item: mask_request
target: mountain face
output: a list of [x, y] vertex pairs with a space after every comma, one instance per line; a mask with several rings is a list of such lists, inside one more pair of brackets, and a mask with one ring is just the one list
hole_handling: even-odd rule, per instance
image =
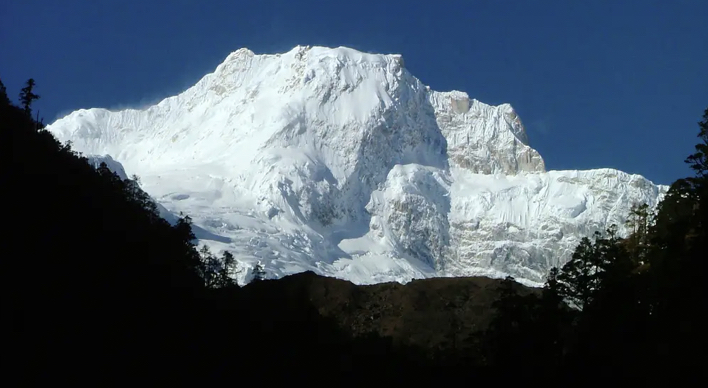
[[530, 146], [522, 123], [510, 105], [491, 106], [470, 98], [465, 92], [433, 92], [407, 71], [401, 56], [365, 54], [348, 48], [298, 47], [284, 54], [258, 55], [241, 48], [187, 91], [143, 110], [80, 109], [46, 127], [61, 141], [71, 141], [74, 149], [98, 161], [109, 160], [112, 169], [140, 177], [141, 186], [165, 209], [163, 215], [169, 218], [181, 212], [192, 216], [201, 242], [216, 251], [230, 250], [240, 264], [239, 283], [250, 281], [250, 268], [260, 261], [271, 278], [309, 270], [363, 284], [438, 276], [484, 275], [495, 277], [509, 274], [532, 285], [542, 283], [549, 268], [566, 263], [580, 239], [614, 223], [626, 234], [623, 224], [632, 204], [645, 202], [654, 208], [667, 190], [640, 176], [609, 169], [582, 171], [546, 171], [542, 157]]

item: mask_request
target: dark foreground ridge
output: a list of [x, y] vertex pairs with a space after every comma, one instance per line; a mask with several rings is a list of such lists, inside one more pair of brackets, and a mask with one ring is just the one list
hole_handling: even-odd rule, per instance
[[[417, 281], [407, 288], [395, 283], [365, 287], [308, 273], [258, 282], [241, 289], [226, 278], [218, 267], [229, 260], [197, 252], [188, 217], [173, 226], [158, 216], [155, 205], [133, 180], [122, 180], [105, 166], [95, 169], [67, 145], [59, 144], [31, 114], [32, 84], [19, 108], [10, 103], [3, 86], [0, 96], [0, 130], [3, 158], [1, 180], [3, 203], [8, 205], [3, 261], [3, 314], [11, 324], [3, 349], [3, 368], [28, 381], [52, 382], [78, 380], [100, 384], [151, 378], [161, 382], [233, 380], [262, 376], [270, 381], [298, 378], [389, 376], [405, 380], [412, 370], [429, 375], [441, 367], [439, 352], [428, 352], [425, 347], [451, 348], [450, 322], [467, 317], [464, 326], [483, 325], [488, 314], [476, 315], [475, 311], [486, 311], [492, 298], [491, 279]], [[458, 307], [441, 309], [453, 295], [469, 299]]]
[[[433, 350], [446, 351], [470, 347], [473, 337], [488, 327], [493, 315], [492, 303], [499, 298], [502, 281], [483, 277], [451, 278], [439, 278], [415, 280], [405, 285], [393, 282], [362, 286], [343, 280], [319, 276], [312, 272], [306, 272], [285, 277], [278, 280], [269, 280], [249, 284], [242, 292], [247, 295], [247, 299], [256, 301], [269, 300], [272, 295], [295, 295], [308, 301], [322, 317], [331, 318], [340, 329], [353, 336], [362, 336], [372, 333], [389, 338], [394, 344], [411, 345]], [[524, 294], [539, 292], [515, 283], [514, 287]], [[266, 309], [282, 307], [267, 303], [261, 306]]]
[[308, 272], [274, 280], [260, 280], [240, 288], [228, 276], [234, 257], [196, 250], [188, 216], [173, 226], [159, 216], [155, 205], [134, 179], [121, 179], [103, 165], [95, 169], [67, 145], [59, 144], [32, 115], [31, 103], [38, 98], [33, 80], [21, 91], [21, 107], [13, 105], [0, 81], [0, 203], [5, 205], [2, 256], [2, 316], [8, 324], [2, 342], [2, 371], [7, 380], [29, 384], [77, 382], [98, 386], [134, 384], [206, 385], [221, 382], [259, 382], [270, 383], [324, 380], [339, 385], [457, 381], [562, 384], [617, 381], [647, 382], [693, 380], [702, 369], [705, 335], [703, 314], [708, 232], [708, 109], [703, 115], [696, 152], [687, 159], [696, 176], [676, 181], [654, 215], [638, 203], [629, 218], [634, 234], [622, 240], [611, 229], [582, 241], [565, 267], [552, 270], [544, 289], [528, 289], [510, 279], [442, 278], [362, 286]]

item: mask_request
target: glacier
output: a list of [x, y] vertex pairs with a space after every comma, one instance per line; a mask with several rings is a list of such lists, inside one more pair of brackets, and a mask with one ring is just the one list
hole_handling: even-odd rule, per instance
[[567, 262], [580, 239], [616, 223], [622, 236], [627, 234], [624, 223], [632, 204], [657, 205], [668, 189], [639, 176], [611, 169], [580, 171], [547, 171], [542, 156], [531, 147], [520, 118], [509, 104], [489, 106], [459, 91], [439, 92], [430, 89], [408, 71], [401, 55], [370, 54], [343, 47], [298, 46], [283, 54], [259, 54], [240, 48], [188, 90], [146, 108], [115, 111], [97, 108], [81, 109], [53, 122], [46, 129], [97, 164], [104, 160], [113, 171], [140, 176], [141, 187], [155, 199], [164, 218], [174, 221], [180, 212], [192, 216], [199, 242], [216, 251], [232, 251], [239, 265], [238, 283], [246, 284], [257, 261], [274, 278], [308, 270], [362, 284], [395, 281], [404, 283], [413, 279], [438, 276], [512, 276], [529, 285], [541, 285], [549, 269]]

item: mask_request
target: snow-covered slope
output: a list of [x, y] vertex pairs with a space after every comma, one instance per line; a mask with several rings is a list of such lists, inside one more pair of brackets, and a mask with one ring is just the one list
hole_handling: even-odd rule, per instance
[[[520, 119], [509, 105], [490, 106], [469, 98], [464, 92], [433, 92], [405, 69], [402, 56], [365, 54], [348, 48], [298, 47], [284, 54], [258, 55], [241, 48], [187, 91], [145, 109], [113, 112], [103, 109], [78, 110], [46, 127], [62, 141], [72, 141], [73, 148], [87, 155], [111, 155], [130, 174], [140, 176], [142, 187], [171, 213], [188, 213], [203, 232], [199, 238], [216, 250], [229, 249], [245, 269], [260, 260], [272, 277], [308, 270], [347, 279], [359, 284], [433, 276], [485, 274], [492, 276], [513, 275], [532, 283], [542, 282], [548, 268], [565, 262], [580, 238], [615, 223], [621, 225], [632, 203], [643, 202], [655, 207], [666, 189], [638, 176], [607, 169], [587, 171], [546, 171], [541, 156], [530, 146]], [[240, 281], [247, 281], [247, 271], [242, 271]]]

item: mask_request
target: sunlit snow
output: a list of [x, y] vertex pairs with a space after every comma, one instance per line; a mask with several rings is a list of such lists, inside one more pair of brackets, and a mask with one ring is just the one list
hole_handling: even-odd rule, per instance
[[533, 286], [542, 282], [549, 268], [566, 262], [580, 238], [615, 223], [622, 226], [631, 205], [642, 201], [654, 207], [667, 189], [641, 177], [609, 169], [585, 171], [546, 171], [541, 155], [530, 147], [522, 123], [510, 105], [490, 106], [469, 98], [465, 92], [433, 92], [405, 69], [402, 56], [366, 54], [349, 48], [297, 47], [287, 53], [261, 56], [241, 48], [187, 91], [142, 110], [79, 109], [47, 127], [62, 141], [71, 141], [75, 150], [109, 162], [109, 168], [140, 177], [142, 187], [161, 205], [161, 214], [172, 221], [179, 212], [192, 216], [199, 241], [216, 251], [231, 250], [243, 270], [238, 279], [241, 284], [250, 280], [249, 269], [260, 260], [271, 278], [309, 270], [363, 284], [437, 276], [481, 275], [498, 277], [510, 274]]

